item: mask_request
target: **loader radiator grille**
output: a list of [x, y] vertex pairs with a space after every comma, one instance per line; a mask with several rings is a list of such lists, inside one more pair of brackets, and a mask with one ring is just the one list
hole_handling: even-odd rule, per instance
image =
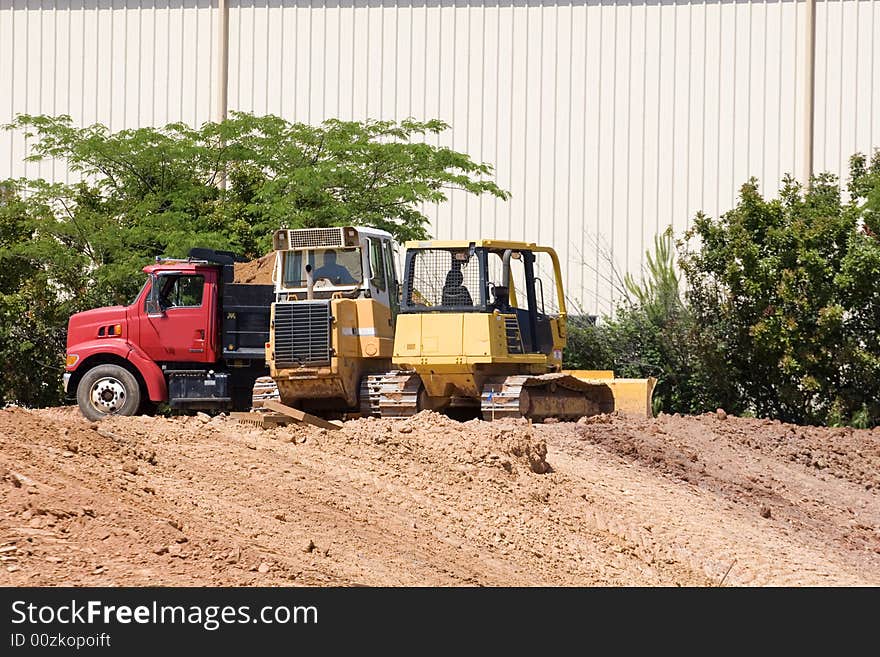
[[335, 228], [316, 228], [305, 230], [293, 230], [289, 231], [289, 249], [313, 248], [328, 247], [344, 247], [343, 228], [333, 227]]
[[276, 303], [274, 322], [274, 343], [276, 367], [280, 368], [328, 365], [330, 361], [330, 311], [328, 302], [294, 302], [290, 303]]
[[516, 316], [507, 316], [504, 318], [505, 324], [505, 328], [508, 354], [520, 354], [524, 353], [521, 334]]

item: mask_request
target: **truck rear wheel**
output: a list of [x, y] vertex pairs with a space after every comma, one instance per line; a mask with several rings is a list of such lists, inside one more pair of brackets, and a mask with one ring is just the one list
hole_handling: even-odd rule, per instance
[[130, 416], [136, 414], [141, 404], [141, 392], [137, 381], [133, 375], [123, 367], [112, 364], [97, 365], [84, 374], [77, 388], [77, 401], [82, 414], [90, 420], [98, 420], [110, 415]]

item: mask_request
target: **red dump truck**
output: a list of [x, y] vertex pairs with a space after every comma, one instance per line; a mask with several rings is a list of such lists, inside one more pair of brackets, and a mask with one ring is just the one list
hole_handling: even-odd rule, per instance
[[173, 409], [250, 409], [254, 380], [269, 373], [265, 361], [265, 344], [269, 338], [270, 311], [274, 295], [273, 285], [234, 284], [234, 263], [243, 261], [230, 252], [194, 248], [184, 260], [159, 259], [144, 269], [147, 279], [132, 305], [100, 308], [74, 314], [68, 323], [65, 388], [68, 397], [76, 400], [83, 414], [93, 421], [109, 414], [129, 415], [152, 411], [158, 403], [168, 403]]

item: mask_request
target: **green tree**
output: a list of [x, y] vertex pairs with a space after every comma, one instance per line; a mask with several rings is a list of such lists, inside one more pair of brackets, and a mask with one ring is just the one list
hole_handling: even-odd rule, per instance
[[836, 178], [826, 173], [815, 177], [806, 191], [791, 178], [785, 179], [778, 199], [763, 198], [754, 179], [742, 186], [737, 206], [716, 221], [700, 213], [695, 220], [682, 261], [689, 283], [688, 300], [701, 331], [724, 349], [721, 355], [729, 376], [736, 382], [739, 404], [753, 409], [758, 415], [805, 423], [847, 423], [856, 415], [873, 423], [880, 417], [880, 343], [878, 339], [880, 312], [877, 278], [880, 273], [880, 247], [874, 230], [880, 185], [880, 159], [876, 155], [869, 166], [861, 155], [851, 161], [850, 200], [843, 202]]
[[19, 247], [30, 243], [31, 233], [27, 215], [27, 204], [16, 195], [13, 186], [0, 183], [0, 367], [5, 374], [0, 380], [0, 402], [17, 401], [38, 405], [56, 402], [60, 394], [60, 376], [53, 375], [61, 369], [59, 354], [63, 354], [65, 337], [63, 328], [67, 318], [65, 302], [57, 300], [50, 292], [48, 276], [34, 261], [19, 252]]
[[24, 132], [32, 139], [29, 160], [58, 159], [81, 179], [70, 184], [25, 179], [0, 182], [0, 362], [9, 374], [0, 385], [0, 400], [43, 405], [59, 401], [66, 323], [70, 313], [96, 306], [129, 302], [144, 280], [140, 269], [158, 256], [182, 257], [194, 246], [230, 249], [252, 258], [271, 251], [271, 236], [275, 229], [345, 225], [366, 225], [386, 229], [399, 240], [427, 237], [428, 221], [424, 205], [444, 201], [452, 189], [507, 198], [509, 194], [490, 180], [492, 168], [451, 149], [426, 143], [449, 128], [442, 121], [327, 121], [316, 127], [277, 118], [238, 113], [222, 123], [207, 123], [196, 129], [182, 124], [113, 132], [101, 125], [75, 127], [70, 118], [21, 115], [5, 128]]
[[[271, 232], [280, 227], [298, 228], [361, 224], [389, 230], [399, 241], [427, 238], [428, 216], [423, 212], [426, 204], [446, 201], [449, 190], [459, 189], [476, 194], [488, 193], [504, 200], [510, 195], [491, 181], [492, 167], [451, 149], [426, 143], [449, 128], [444, 122], [414, 120], [349, 122], [331, 119], [317, 126], [289, 122], [279, 117], [238, 113], [221, 123], [207, 123], [195, 129], [182, 124], [111, 132], [103, 125], [76, 128], [67, 116], [54, 117], [21, 115], [6, 128], [23, 131], [33, 139], [31, 159], [58, 158], [85, 177], [95, 212], [127, 221], [127, 227], [145, 227], [140, 239], [173, 251], [189, 248], [194, 237], [228, 245], [256, 256], [271, 250]], [[226, 179], [226, 190], [218, 189], [219, 180]], [[58, 189], [69, 197], [71, 189]]]

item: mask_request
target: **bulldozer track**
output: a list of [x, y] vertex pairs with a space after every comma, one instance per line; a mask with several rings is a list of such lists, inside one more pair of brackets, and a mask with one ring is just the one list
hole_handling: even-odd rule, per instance
[[253, 393], [252, 408], [257, 409], [262, 408], [264, 401], [271, 400], [280, 400], [280, 396], [277, 385], [272, 377], [264, 376], [256, 379], [253, 388]]
[[[591, 382], [563, 373], [552, 373], [541, 375], [517, 375], [490, 379], [483, 387], [480, 404], [483, 419], [487, 421], [498, 419], [523, 417], [540, 421], [547, 418], [572, 419], [614, 411], [614, 398], [611, 389], [603, 383]], [[365, 375], [361, 380], [359, 392], [359, 411], [361, 416], [400, 418], [412, 416], [426, 408], [423, 397], [423, 387], [419, 374], [410, 371], [393, 370], [389, 372]], [[253, 410], [265, 412], [265, 401], [280, 399], [278, 391], [270, 377], [262, 377], [255, 383]], [[269, 424], [253, 420], [252, 424], [259, 426]]]
[[419, 396], [421, 389], [421, 379], [417, 373], [395, 370], [384, 373], [368, 375], [363, 378], [361, 384], [361, 413], [365, 416], [388, 417], [409, 417], [419, 412]]

